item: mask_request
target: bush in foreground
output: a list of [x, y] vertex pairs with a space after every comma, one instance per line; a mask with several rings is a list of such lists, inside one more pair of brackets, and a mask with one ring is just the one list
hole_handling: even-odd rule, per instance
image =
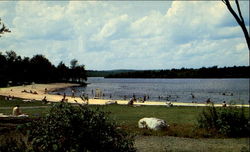
[[[111, 151], [120, 152], [131, 152], [136, 151], [133, 145], [134, 139], [127, 133], [120, 129], [113, 121], [109, 120], [107, 113], [103, 112], [99, 110], [92, 110], [85, 106], [73, 106], [67, 103], [62, 103], [53, 105], [48, 115], [40, 119], [27, 124], [26, 123], [26, 127], [20, 127], [27, 131], [28, 140], [24, 146], [24, 144], [18, 145], [14, 141], [10, 141], [4, 145], [0, 145], [0, 149], [6, 149], [14, 151], [37, 152], [100, 152], [98, 151], [107, 152]], [[9, 146], [11, 143], [13, 146]]]
[[230, 137], [237, 137], [248, 136], [249, 134], [249, 128], [248, 119], [250, 119], [246, 117], [244, 112], [244, 108], [239, 108], [231, 106], [229, 107], [225, 107], [217, 108], [213, 105], [206, 107], [206, 108], [199, 116], [197, 120], [198, 121], [198, 125], [200, 128], [204, 128], [209, 131], [210, 130], [214, 130], [219, 133]]
[[5, 138], [7, 139], [3, 142], [4, 141], [1, 141], [0, 148], [0, 152], [24, 152], [28, 151], [27, 148], [27, 147], [23, 140], [10, 138]]
[[131, 151], [135, 151], [133, 144], [133, 140], [131, 136], [122, 130], [117, 127], [115, 123], [109, 120], [106, 113], [98, 110], [92, 110], [87, 107], [83, 106], [73, 106], [69, 104], [65, 103], [62, 103], [54, 105], [47, 116], [31, 125], [31, 131], [29, 135], [29, 139], [31, 142], [34, 151], [59, 151], [57, 152], [75, 151], [79, 152], [86, 151], [115, 151], [120, 152]]

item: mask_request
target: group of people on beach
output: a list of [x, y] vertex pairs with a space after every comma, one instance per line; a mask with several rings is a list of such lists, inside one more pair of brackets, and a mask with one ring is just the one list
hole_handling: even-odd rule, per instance
[[14, 96], [8, 95], [10, 96], [6, 96], [5, 99], [6, 100], [8, 100], [9, 101], [14, 99]]
[[149, 96], [145, 95], [144, 95], [142, 99], [142, 97], [136, 98], [135, 94], [134, 93], [131, 99], [130, 99], [127, 105], [131, 105], [130, 106], [134, 104], [134, 102], [139, 102], [143, 103], [149, 99]]
[[85, 94], [83, 91], [81, 95], [80, 96], [80, 97], [83, 101], [87, 101], [88, 103], [89, 99], [88, 94]]
[[[87, 93], [86, 95], [83, 91], [82, 94], [79, 96], [82, 100], [83, 101], [87, 103], [88, 105], [89, 98]], [[67, 97], [65, 91], [63, 94], [63, 99], [62, 97], [61, 102], [68, 102], [68, 99], [65, 97]], [[71, 98], [76, 98], [75, 94], [75, 90], [73, 88], [71, 91]], [[77, 103], [77, 100], [73, 100], [76, 101]]]
[[[136, 98], [135, 94], [133, 94], [131, 99], [129, 100], [128, 105], [133, 105], [135, 101], [136, 102], [140, 102], [144, 103], [145, 101], [149, 100], [149, 95], [146, 95], [146, 94], [142, 97]], [[85, 92], [83, 92], [78, 96], [83, 100], [81, 101], [87, 102], [89, 101], [89, 97], [87, 93], [86, 95]], [[28, 91], [24, 89], [22, 92], [22, 93], [26, 93], [39, 94], [35, 91], [31, 91], [33, 90]], [[69, 100], [66, 97], [66, 93], [63, 94], [63, 99], [62, 97], [61, 102], [66, 102]], [[73, 88], [71, 91], [71, 97], [74, 98], [76, 97], [75, 92], [77, 91]], [[43, 103], [48, 103], [47, 98], [45, 95], [44, 98], [42, 100]], [[206, 101], [207, 104], [213, 103], [209, 97]], [[170, 95], [166, 97], [167, 102], [170, 102], [171, 95]], [[6, 96], [6, 100], [11, 100], [15, 97], [8, 96], [7, 98]], [[227, 106], [226, 101], [223, 101], [222, 106], [225, 107]], [[46, 87], [44, 90], [44, 94], [46, 94], [48, 93], [48, 89]], [[197, 98], [196, 97], [193, 93], [190, 94], [192, 98], [193, 99]], [[164, 99], [166, 99], [161, 96], [158, 96], [159, 100]], [[125, 94], [123, 100], [127, 100], [127, 96]], [[94, 97], [94, 91], [92, 88], [91, 92]], [[103, 98], [104, 96], [105, 98], [105, 94], [101, 92]], [[109, 95], [110, 99], [112, 98], [112, 94]], [[194, 103], [193, 100], [192, 103]], [[170, 103], [169, 105], [171, 105]], [[177, 97], [178, 99], [178, 96]]]
[[[208, 98], [206, 102], [206, 104], [213, 104], [213, 101], [211, 101], [211, 98]], [[227, 107], [226, 101], [223, 101], [222, 103], [222, 107]]]
[[[143, 103], [149, 99], [149, 96], [148, 95], [144, 95], [143, 97], [136, 98], [135, 94], [134, 93], [128, 102], [127, 105], [133, 105], [135, 101], [136, 102], [141, 102]], [[82, 100], [83, 101], [88, 103], [89, 99], [89, 98], [88, 94], [85, 94], [85, 92], [82, 92], [80, 96], [79, 96]], [[66, 101], [67, 103], [68, 99], [66, 99], [66, 95], [64, 92], [61, 102], [65, 102]], [[71, 97], [73, 98], [77, 97], [75, 95], [75, 89], [72, 89], [71, 92]], [[170, 107], [173, 106], [173, 105], [170, 100], [167, 100], [166, 104]], [[206, 101], [207, 104], [213, 103], [213, 101], [211, 101], [211, 98], [208, 98]], [[226, 107], [227, 106], [226, 101], [223, 101], [222, 106], [222, 107]], [[194, 94], [192, 93], [191, 92], [191, 96], [193, 99], [196, 98]], [[127, 97], [125, 94], [123, 99], [126, 100], [127, 98]], [[92, 94], [94, 94], [93, 88], [92, 90]], [[105, 96], [103, 92], [102, 95], [103, 96]], [[112, 95], [110, 93], [110, 99]], [[171, 95], [170, 95], [167, 97], [171, 97]], [[191, 101], [193, 102], [191, 103], [197, 103], [195, 102]], [[160, 95], [159, 98], [160, 99], [161, 99]]]
[[25, 93], [29, 93], [34, 94], [38, 94], [37, 91], [31, 91], [33, 90], [28, 91], [24, 89], [24, 90], [20, 92]]

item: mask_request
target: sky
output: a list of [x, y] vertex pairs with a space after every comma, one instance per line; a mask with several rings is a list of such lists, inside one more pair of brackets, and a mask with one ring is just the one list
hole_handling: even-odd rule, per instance
[[[68, 66], [73, 58], [78, 60], [79, 64], [84, 64], [87, 70], [137, 69], [138, 70], [184, 68], [196, 68], [216, 66], [220, 67], [229, 66], [242, 66], [249, 65], [249, 53], [243, 33], [239, 26], [222, 1], [13, 1], [0, 1], [0, 17], [5, 24], [12, 32], [4, 34], [0, 39], [0, 52], [8, 51], [12, 50], [23, 57], [32, 57], [37, 54], [42, 54], [47, 58], [55, 65], [62, 61]], [[243, 16], [248, 29], [249, 29], [249, 1], [240, 1]]]

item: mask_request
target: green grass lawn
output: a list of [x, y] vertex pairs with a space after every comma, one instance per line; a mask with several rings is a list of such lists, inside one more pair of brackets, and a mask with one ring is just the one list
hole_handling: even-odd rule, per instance
[[0, 96], [0, 113], [2, 113], [8, 115], [12, 114], [12, 108], [17, 105], [19, 105], [21, 109], [22, 113], [28, 114], [28, 115], [32, 117], [35, 116], [44, 116], [47, 112], [48, 114], [49, 108], [47, 108], [51, 105], [46, 105], [44, 104], [40, 101], [34, 101], [28, 102], [24, 101], [21, 99], [16, 98], [12, 100], [5, 100], [4, 97]]
[[26, 102], [21, 99], [17, 98], [12, 99], [14, 100], [5, 100], [3, 96], [0, 96], [0, 108], [3, 107], [15, 107], [13, 106], [18, 105], [22, 107], [26, 107], [37, 106], [44, 106], [44, 104], [40, 101], [36, 101]]
[[[158, 118], [163, 119], [169, 124], [172, 124], [177, 125], [175, 124], [184, 125], [194, 125], [196, 122], [196, 118], [198, 115], [202, 110], [202, 108], [186, 107], [173, 107], [169, 108], [161, 106], [147, 106], [133, 107], [121, 105], [96, 106], [91, 105], [90, 107], [94, 109], [98, 108], [103, 111], [110, 112], [110, 117], [116, 121], [119, 125], [123, 126], [132, 127], [132, 128], [137, 127], [137, 123], [141, 118], [146, 117], [154, 117]], [[6, 106], [2, 110], [0, 106], [0, 113], [9, 114], [11, 114], [12, 110], [12, 107], [16, 105], [17, 104], [19, 104], [23, 113], [28, 114], [31, 116], [36, 115], [42, 116], [48, 112], [49, 110], [49, 106], [47, 107], [39, 107], [42, 106], [46, 106], [43, 104], [38, 103], [40, 102], [28, 103], [24, 103], [20, 101], [17, 101], [10, 104], [8, 103], [2, 103]], [[29, 108], [31, 107], [29, 106], [39, 106], [37, 107]], [[11, 102], [9, 101], [4, 101], [7, 102]]]
[[[196, 127], [197, 118], [204, 108], [205, 107], [176, 107], [154, 106], [141, 106], [135, 107], [123, 105], [106, 105], [102, 106], [98, 105], [89, 105], [89, 107], [95, 109], [97, 108], [103, 111], [110, 112], [109, 116], [118, 123], [118, 125], [127, 130], [137, 135], [155, 135], [162, 136], [167, 135], [183, 137], [190, 137], [194, 138], [205, 137], [219, 137], [212, 134], [206, 133], [203, 130]], [[19, 104], [23, 113], [27, 114], [32, 117], [40, 116], [44, 116], [49, 111], [50, 107], [54, 103], [46, 105], [41, 103], [41, 101], [36, 101], [29, 103], [24, 102], [20, 99], [16, 99], [12, 101], [5, 101], [4, 99], [0, 100], [0, 113], [11, 114], [13, 105]], [[139, 129], [137, 126], [139, 120], [144, 117], [154, 117], [162, 119], [166, 121], [170, 126], [168, 129], [161, 131], [154, 131]], [[246, 115], [248, 116], [249, 108], [245, 108]]]
[[[110, 117], [116, 121], [120, 126], [128, 131], [137, 135], [148, 135], [165, 136], [165, 135], [181, 137], [202, 138], [214, 137], [219, 138], [224, 137], [213, 132], [207, 132], [203, 129], [197, 127], [197, 119], [199, 115], [204, 109], [204, 107], [175, 107], [153, 106], [144, 106], [134, 107], [122, 105], [110, 105], [106, 106], [89, 106], [93, 108], [98, 108], [103, 111], [107, 111], [110, 112]], [[138, 121], [144, 117], [154, 117], [159, 118], [165, 120], [170, 127], [162, 131], [153, 131], [145, 129], [138, 129]], [[245, 108], [245, 113], [247, 117], [249, 113], [249, 108]]]
[[138, 120], [144, 117], [154, 117], [166, 120], [168, 124], [175, 124], [173, 123], [180, 124], [194, 124], [197, 116], [201, 112], [203, 108], [197, 107], [174, 107], [154, 106], [144, 106], [136, 107], [116, 105], [111, 105], [107, 106], [101, 106], [100, 109], [105, 111], [109, 111], [112, 113], [109, 115], [119, 123], [121, 124], [132, 125], [137, 124]]
[[[160, 106], [144, 106], [134, 107], [122, 105], [118, 105], [98, 106], [91, 105], [88, 107], [94, 108], [98, 108], [101, 110], [109, 112], [112, 119], [116, 120], [120, 125], [137, 125], [138, 120], [144, 117], [154, 117], [166, 120], [168, 124], [190, 124], [190, 125], [194, 124], [198, 113], [202, 111], [202, 108], [198, 107], [171, 107], [171, 108]], [[39, 101], [25, 102], [20, 99], [15, 99], [10, 101], [6, 101], [3, 97], [0, 97], [0, 113], [9, 114], [11, 114], [12, 110], [12, 109], [15, 105], [19, 105], [22, 110], [22, 112], [28, 114], [32, 115], [36, 114], [43, 115], [47, 112], [48, 112], [49, 108], [48, 108], [51, 105], [46, 105]], [[49, 106], [47, 107], [43, 107], [45, 106]]]

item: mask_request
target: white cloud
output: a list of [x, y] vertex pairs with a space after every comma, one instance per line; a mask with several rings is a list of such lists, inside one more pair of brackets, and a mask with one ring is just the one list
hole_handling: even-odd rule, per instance
[[44, 1], [34, 2], [36, 1], [29, 2], [25, 1], [21, 1], [16, 4], [16, 16], [13, 20], [14, 30], [16, 30], [12, 33], [15, 33], [18, 38], [23, 39], [21, 38], [36, 39], [53, 39], [51, 40], [58, 39], [66, 39], [70, 38], [73, 31], [71, 26], [69, 22], [65, 16], [65, 7], [57, 5], [51, 6], [50, 6]]
[[240, 43], [235, 46], [236, 51], [243, 51], [247, 49], [247, 47], [246, 43]]
[[[106, 1], [71, 1], [67, 2], [31, 1], [19, 1], [17, 2], [0, 2], [0, 15], [4, 15], [1, 19], [6, 19], [6, 22], [11, 28], [12, 33], [4, 35], [0, 40], [0, 50], [14, 50], [19, 54], [31, 57], [36, 54], [45, 54], [53, 63], [58, 64], [61, 60], [68, 64], [71, 59], [76, 58], [81, 64], [85, 64], [88, 69], [119, 69], [123, 68], [132, 69], [158, 69], [188, 67], [196, 67], [217, 65], [221, 66], [238, 65], [248, 65], [248, 52], [242, 31], [221, 1], [208, 1], [204, 2], [196, 1], [175, 1], [171, 2], [157, 1], [120, 2]], [[247, 17], [246, 12], [249, 12], [249, 8], [242, 4], [242, 11]], [[250, 20], [246, 17], [246, 23]]]
[[125, 14], [111, 19], [106, 23], [105, 24], [97, 34], [92, 37], [92, 40], [96, 41], [100, 41], [111, 36], [112, 35], [116, 32], [117, 32], [117, 31], [119, 27], [117, 26], [120, 26], [124, 24], [125, 21], [125, 24], [128, 20], [128, 15]]
[[130, 29], [131, 27], [131, 31], [137, 36], [149, 36], [160, 35], [163, 31], [164, 27], [162, 26], [166, 25], [164, 23], [164, 17], [161, 13], [156, 11], [151, 11], [149, 15], [139, 19], [132, 23]]

